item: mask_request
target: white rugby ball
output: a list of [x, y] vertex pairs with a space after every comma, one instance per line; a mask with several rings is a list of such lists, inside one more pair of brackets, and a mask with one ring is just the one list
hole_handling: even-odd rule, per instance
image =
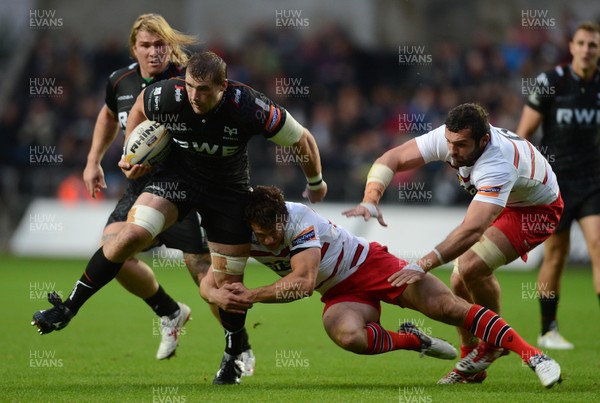
[[147, 120], [140, 123], [131, 133], [125, 144], [123, 152], [123, 159], [132, 165], [141, 164], [151, 166], [165, 159], [170, 150], [171, 138], [164, 125], [154, 121]]

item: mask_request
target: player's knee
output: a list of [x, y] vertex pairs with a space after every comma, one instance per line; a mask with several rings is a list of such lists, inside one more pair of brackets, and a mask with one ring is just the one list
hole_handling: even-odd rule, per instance
[[147, 232], [142, 230], [138, 227], [132, 226], [126, 226], [120, 231], [115, 240], [115, 243], [120, 247], [124, 249], [136, 249], [141, 248], [147, 243], [152, 240], [151, 239]]
[[454, 273], [459, 274], [464, 284], [467, 285], [493, 275], [493, 271], [497, 268], [505, 264], [507, 260], [503, 252], [487, 237], [483, 236], [481, 240], [476, 243], [468, 250], [473, 253], [468, 254], [469, 258], [464, 255], [459, 257], [455, 263]]
[[230, 275], [243, 275], [247, 260], [248, 260], [248, 256], [230, 256], [214, 252], [211, 252], [211, 256], [213, 271]]
[[362, 337], [359, 332], [346, 329], [339, 329], [335, 334], [335, 340], [336, 344], [345, 350], [353, 352], [359, 354], [363, 354], [367, 352], [366, 336]]
[[591, 238], [587, 240], [588, 250], [594, 266], [597, 266], [600, 262], [600, 237], [591, 237]]
[[104, 243], [103, 250], [105, 255], [109, 260], [122, 262], [131, 257], [136, 253], [144, 249], [151, 241], [151, 239], [147, 231], [132, 225], [127, 225], [113, 238]]
[[565, 262], [568, 255], [569, 249], [569, 243], [557, 243], [552, 242], [544, 244], [544, 260], [548, 263], [554, 266], [562, 266]]
[[474, 284], [493, 274], [487, 267], [483, 268], [475, 265], [465, 265], [464, 270], [461, 270], [461, 274], [460, 276], [462, 283], [467, 289], [471, 289]]
[[544, 266], [546, 266], [546, 270], [550, 269], [553, 272], [562, 272], [568, 256], [568, 252], [559, 252], [557, 251], [553, 253], [545, 251], [544, 256]]

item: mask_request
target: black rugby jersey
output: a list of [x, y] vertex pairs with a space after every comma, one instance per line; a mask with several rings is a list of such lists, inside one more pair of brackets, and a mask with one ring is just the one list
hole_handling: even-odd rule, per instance
[[570, 181], [576, 184], [593, 183], [597, 184], [600, 179], [600, 74], [598, 69], [591, 81], [585, 82], [573, 72], [570, 65], [559, 65], [552, 70], [539, 75], [536, 80], [536, 87], [532, 92], [526, 104], [543, 115], [543, 134], [540, 150], [551, 164], [562, 186]]
[[172, 147], [172, 151], [167, 163], [178, 165], [178, 171], [187, 176], [216, 185], [249, 185], [249, 174], [247, 145], [252, 136], [261, 135], [268, 139], [275, 135], [284, 124], [287, 114], [286, 110], [261, 93], [242, 83], [230, 80], [218, 105], [208, 113], [200, 115], [194, 112], [189, 102], [184, 79], [176, 78], [153, 84], [146, 89], [144, 96], [144, 111], [147, 118], [163, 123], [168, 130], [176, 147]]
[[105, 94], [105, 102], [107, 106], [117, 117], [121, 128], [124, 134], [125, 130], [128, 114], [141, 91], [149, 85], [153, 83], [174, 77], [185, 75], [185, 69], [170, 63], [165, 71], [159, 75], [154, 77], [148, 84], [140, 75], [138, 62], [135, 62], [126, 67], [115, 71], [108, 77]]

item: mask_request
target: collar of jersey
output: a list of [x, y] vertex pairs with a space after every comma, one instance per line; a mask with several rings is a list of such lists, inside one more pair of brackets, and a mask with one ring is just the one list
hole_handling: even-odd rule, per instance
[[600, 68], [596, 67], [594, 74], [594, 76], [588, 81], [583, 81], [582, 78], [575, 73], [572, 67], [572, 63], [568, 64], [568, 69], [570, 74], [572, 78], [578, 82], [587, 83], [596, 82], [599, 80], [600, 74]]

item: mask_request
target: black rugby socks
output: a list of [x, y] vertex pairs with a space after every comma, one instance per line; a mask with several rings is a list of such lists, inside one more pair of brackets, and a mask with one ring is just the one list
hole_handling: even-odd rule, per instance
[[[244, 344], [248, 344], [248, 337], [244, 325], [245, 325], [246, 313], [242, 314], [233, 313], [225, 311], [219, 308], [219, 313], [222, 325], [225, 331], [226, 344], [225, 351], [227, 354], [234, 356], [240, 355], [244, 350]], [[244, 343], [244, 337], [247, 341]]]
[[541, 315], [542, 323], [542, 335], [546, 334], [548, 331], [557, 329], [556, 318], [557, 307], [558, 307], [559, 296], [557, 294], [546, 297], [540, 296]]
[[101, 288], [112, 280], [116, 276], [123, 264], [122, 262], [118, 263], [112, 262], [105, 257], [101, 246], [91, 258], [83, 274], [76, 284], [73, 290], [64, 304], [71, 312], [75, 315], [84, 303]]
[[166, 316], [170, 317], [177, 312], [180, 308], [176, 301], [171, 298], [164, 290], [160, 284], [156, 293], [150, 297], [144, 300], [159, 317]]

